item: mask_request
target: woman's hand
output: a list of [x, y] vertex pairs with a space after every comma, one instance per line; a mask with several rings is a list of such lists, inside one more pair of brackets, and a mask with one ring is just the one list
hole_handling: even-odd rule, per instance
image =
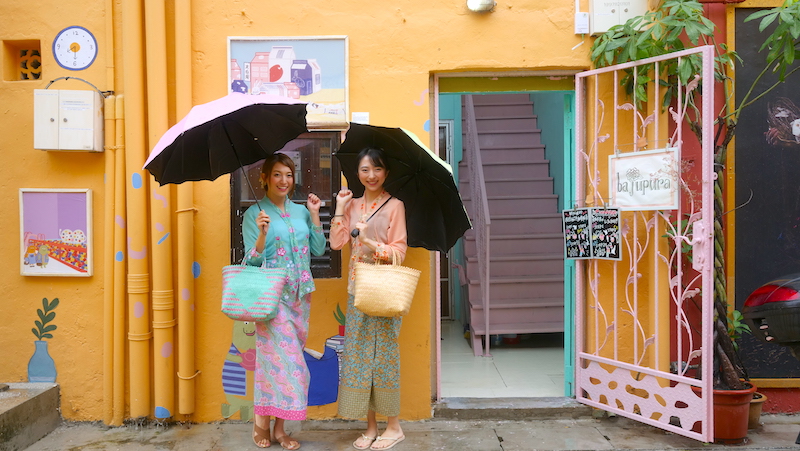
[[317, 195], [313, 193], [309, 193], [307, 199], [307, 206], [308, 210], [312, 213], [317, 213], [318, 215], [321, 205], [321, 200]]
[[337, 194], [336, 198], [337, 204], [337, 211], [340, 204], [342, 208], [353, 198], [353, 192], [346, 188], [342, 188]]
[[261, 210], [255, 220], [257, 226], [261, 234], [267, 235], [269, 228], [270, 218], [268, 214]]

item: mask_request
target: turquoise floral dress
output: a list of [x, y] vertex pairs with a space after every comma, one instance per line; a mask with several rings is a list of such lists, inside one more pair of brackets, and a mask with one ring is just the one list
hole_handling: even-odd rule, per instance
[[310, 269], [310, 257], [323, 255], [325, 248], [325, 238], [321, 227], [314, 226], [308, 209], [287, 199], [282, 213], [266, 196], [259, 204], [270, 217], [270, 224], [264, 250], [260, 255], [253, 249], [259, 233], [255, 220], [259, 211], [258, 205], [253, 205], [245, 212], [242, 226], [245, 251], [250, 252], [246, 264], [261, 265], [265, 258], [269, 268], [286, 268], [288, 272], [287, 282], [283, 290], [276, 317], [270, 321], [256, 323], [256, 366], [255, 370], [254, 411], [256, 415], [271, 416], [289, 420], [302, 420], [306, 418], [307, 401], [310, 375], [302, 352], [307, 339], [310, 309], [310, 293], [316, 290]]

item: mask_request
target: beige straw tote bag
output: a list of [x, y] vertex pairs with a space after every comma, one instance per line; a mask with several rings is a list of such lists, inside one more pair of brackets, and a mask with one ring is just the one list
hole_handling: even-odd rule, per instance
[[393, 249], [392, 256], [392, 264], [373, 264], [361, 262], [355, 263], [355, 286], [354, 304], [357, 309], [370, 316], [383, 317], [398, 317], [406, 315], [409, 311], [421, 271], [397, 264], [397, 251]]

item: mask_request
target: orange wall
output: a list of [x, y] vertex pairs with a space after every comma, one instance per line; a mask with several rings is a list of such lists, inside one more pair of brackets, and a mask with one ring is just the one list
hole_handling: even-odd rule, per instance
[[[125, 94], [125, 77], [130, 77], [133, 69], [122, 66], [120, 2], [86, 1], [68, 7], [54, 1], [31, 10], [27, 1], [8, 0], [0, 4], [0, 16], [13, 19], [0, 22], [0, 40], [39, 40], [42, 49], [43, 79], [38, 81], [0, 81], [2, 183], [0, 187], [2, 254], [8, 260], [6, 271], [0, 272], [0, 289], [5, 294], [0, 302], [2, 360], [0, 381], [25, 381], [34, 338], [30, 330], [43, 297], [61, 299], [54, 322], [58, 327], [50, 341], [50, 352], [56, 362], [64, 417], [74, 420], [103, 419], [103, 375], [111, 369], [103, 368], [103, 254], [115, 250], [103, 249], [104, 154], [42, 152], [32, 148], [33, 89], [41, 89], [58, 76], [77, 76], [103, 89]], [[466, 0], [386, 2], [341, 1], [265, 2], [247, 0], [236, 3], [196, 0], [191, 3], [193, 102], [204, 103], [226, 94], [228, 36], [296, 36], [347, 35], [349, 39], [349, 111], [370, 113], [371, 124], [406, 127], [428, 142], [433, 122], [430, 88], [433, 72], [510, 71], [571, 70], [588, 68], [589, 39], [581, 45], [581, 37], [573, 34], [573, 2], [500, 2], [493, 13], [478, 14], [467, 11]], [[195, 182], [195, 259], [202, 269], [195, 285], [197, 387], [195, 421], [220, 420], [220, 404], [225, 402], [220, 380], [222, 365], [232, 337], [232, 322], [219, 313], [220, 268], [228, 262], [230, 225], [229, 179], [223, 176], [215, 182]], [[19, 241], [18, 188], [92, 188], [95, 274], [88, 278], [22, 277], [18, 270]], [[405, 318], [401, 335], [402, 373], [402, 418], [419, 419], [431, 416], [432, 372], [435, 365], [431, 360], [434, 280], [430, 271], [431, 254], [423, 250], [411, 250], [405, 264], [424, 270], [410, 315]], [[55, 65], [50, 48], [56, 32], [71, 24], [89, 28], [99, 41], [100, 55], [89, 69], [73, 73]], [[322, 350], [324, 339], [336, 333], [333, 311], [347, 299], [343, 280], [319, 280], [312, 301], [310, 348]], [[182, 80], [174, 80], [174, 51], [167, 51], [170, 97]], [[90, 89], [88, 85], [73, 80], [57, 82], [51, 89]], [[335, 415], [334, 405], [310, 409], [311, 417], [324, 418]], [[166, 32], [169, 45], [175, 44], [171, 24]], [[170, 120], [175, 122], [174, 101], [169, 100]], [[173, 14], [171, 2], [167, 9], [168, 22]], [[11, 57], [4, 48], [2, 55], [4, 63]]]

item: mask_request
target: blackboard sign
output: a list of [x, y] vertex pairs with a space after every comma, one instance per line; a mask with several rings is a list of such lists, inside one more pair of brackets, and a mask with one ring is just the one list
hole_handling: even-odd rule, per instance
[[589, 209], [584, 208], [582, 209], [566, 210], [562, 211], [565, 249], [565, 258], [570, 259], [584, 259], [591, 258], [590, 223], [590, 214]]
[[620, 213], [618, 208], [581, 208], [583, 209], [564, 210], [562, 214], [563, 222], [565, 259], [606, 259], [621, 260], [620, 227]]
[[592, 258], [604, 259], [621, 260], [620, 225], [620, 212], [618, 208], [592, 208], [590, 211], [591, 240]]

